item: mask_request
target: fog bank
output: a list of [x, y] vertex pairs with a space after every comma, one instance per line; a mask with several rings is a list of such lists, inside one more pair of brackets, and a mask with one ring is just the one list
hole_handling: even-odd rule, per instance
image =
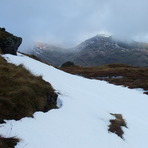
[[100, 33], [107, 33], [111, 34], [116, 38], [124, 40], [135, 39], [141, 41], [148, 41], [148, 19], [145, 17], [148, 13], [147, 5], [148, 7], [148, 0], [127, 0], [129, 1], [121, 0], [41, 0], [43, 1], [37, 0], [16, 0], [12, 1], [8, 0], [1, 0], [0, 10], [1, 26], [6, 28], [10, 32], [23, 38], [23, 43], [20, 49], [26, 50], [34, 42], [43, 42], [51, 44], [55, 44], [61, 46], [70, 47], [74, 46], [87, 39]]

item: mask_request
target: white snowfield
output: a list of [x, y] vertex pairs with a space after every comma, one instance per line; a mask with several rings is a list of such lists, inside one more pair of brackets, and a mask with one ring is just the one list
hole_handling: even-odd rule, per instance
[[[0, 125], [0, 134], [8, 137], [13, 136], [19, 137], [21, 141], [15, 148], [148, 148], [148, 96], [143, 94], [141, 92], [134, 89], [130, 89], [120, 86], [116, 86], [103, 81], [96, 80], [92, 80], [77, 76], [69, 74], [30, 58], [26, 56], [22, 55], [14, 56], [8, 54], [4, 56], [7, 60], [9, 62], [17, 65], [22, 64], [35, 75], [42, 75], [43, 79], [51, 83], [53, 87], [59, 94], [59, 98], [62, 102], [62, 107], [58, 109], [53, 109], [46, 113], [38, 112], [34, 113], [34, 118], [24, 118], [18, 121], [10, 120], [3, 124]], [[112, 113], [120, 113], [126, 121], [128, 128], [123, 128], [124, 134], [124, 140], [119, 137], [115, 134], [108, 132], [109, 120], [115, 118], [109, 114]]]

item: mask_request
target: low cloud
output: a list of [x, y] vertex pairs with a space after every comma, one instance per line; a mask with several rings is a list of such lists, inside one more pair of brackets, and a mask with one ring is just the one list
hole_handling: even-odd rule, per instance
[[21, 47], [24, 50], [28, 48], [32, 43], [37, 41], [44, 42], [51, 44], [55, 44], [65, 46], [73, 46], [88, 38], [93, 36], [102, 32], [106, 32], [111, 34], [117, 38], [125, 40], [132, 39], [136, 39], [142, 41], [148, 41], [148, 20], [146, 17], [148, 13], [148, 9], [147, 8], [148, 4], [148, 0], [127, 0], [129, 1], [121, 0], [41, 0], [33, 0], [29, 1], [23, 0], [16, 0], [12, 1], [8, 0], [1, 0], [0, 11], [1, 11], [0, 15], [1, 21], [1, 27], [5, 27], [8, 31], [13, 33], [23, 38], [23, 43]]
[[107, 30], [108, 31], [112, 33], [116, 38], [127, 40], [128, 39], [137, 39], [142, 41], [142, 40], [146, 41], [147, 40], [148, 28], [148, 21], [147, 17], [148, 11], [147, 7], [148, 5], [148, 1], [146, 0], [127, 0], [129, 1], [121, 0], [111, 0], [111, 1], [108, 5], [107, 12], [108, 10], [107, 14], [104, 19], [103, 22], [104, 25]]

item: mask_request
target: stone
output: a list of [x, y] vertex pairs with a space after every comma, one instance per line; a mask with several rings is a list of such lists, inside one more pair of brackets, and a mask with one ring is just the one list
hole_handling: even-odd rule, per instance
[[20, 37], [15, 36], [12, 34], [6, 31], [5, 28], [0, 28], [0, 47], [1, 53], [6, 54], [11, 54], [16, 55], [17, 53], [18, 48], [21, 44], [22, 42], [22, 38]]
[[61, 65], [61, 67], [68, 67], [75, 66], [75, 64], [73, 62], [69, 61], [66, 62]]

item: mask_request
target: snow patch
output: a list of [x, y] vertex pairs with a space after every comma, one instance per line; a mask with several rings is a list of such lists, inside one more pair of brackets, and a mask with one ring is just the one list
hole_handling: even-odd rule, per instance
[[[19, 56], [8, 55], [4, 55], [5, 59], [9, 62], [17, 65], [22, 64], [34, 74], [37, 75], [42, 75], [44, 80], [50, 82], [56, 91], [60, 93], [58, 101], [58, 104], [61, 104], [60, 99], [62, 102], [62, 107], [58, 109], [54, 109], [47, 112], [48, 113], [37, 112], [34, 114], [34, 118], [24, 118], [18, 121], [10, 120], [0, 126], [0, 134], [8, 136], [16, 136], [22, 139], [22, 140], [15, 148], [61, 148], [99, 148], [97, 147], [106, 148], [147, 148], [148, 146], [147, 134], [148, 128], [147, 124], [148, 122], [148, 97], [136, 90], [132, 90], [124, 87], [118, 86], [113, 85], [103, 81], [88, 79], [74, 75], [72, 75], [40, 62], [30, 58], [26, 56], [18, 55]], [[121, 113], [125, 118], [127, 123], [128, 129], [124, 128], [124, 135], [125, 141], [120, 138], [116, 135], [108, 132], [109, 119], [113, 117], [108, 113]]]

